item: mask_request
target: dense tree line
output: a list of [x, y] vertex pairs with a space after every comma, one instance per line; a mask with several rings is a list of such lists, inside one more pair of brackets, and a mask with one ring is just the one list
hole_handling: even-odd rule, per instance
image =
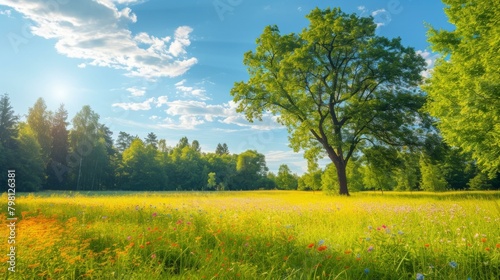
[[173, 147], [168, 146], [164, 139], [158, 139], [155, 133], [151, 132], [143, 139], [121, 131], [114, 142], [110, 129], [100, 122], [99, 115], [88, 106], [84, 106], [73, 118], [69, 129], [68, 114], [62, 104], [56, 112], [49, 111], [41, 97], [30, 109], [25, 121], [20, 121], [11, 107], [8, 95], [2, 95], [0, 102], [0, 153], [0, 170], [15, 169], [18, 176], [17, 187], [18, 191], [61, 190], [188, 190], [238, 190], [271, 189], [277, 188], [276, 182], [268, 178], [268, 170], [264, 156], [256, 151], [249, 150], [239, 154], [230, 154], [227, 144], [219, 144], [213, 153], [205, 153], [201, 151], [200, 144], [197, 140], [189, 141], [185, 136]]
[[[492, 178], [485, 175], [470, 154], [464, 153], [458, 148], [453, 148], [444, 143], [441, 138], [436, 138], [437, 142], [418, 149], [405, 148], [400, 150], [390, 148], [374, 147], [365, 148], [360, 156], [355, 158], [347, 167], [347, 175], [353, 191], [376, 190], [419, 191], [417, 190], [434, 191], [459, 190], [485, 190], [500, 189], [500, 178], [499, 173]], [[298, 188], [306, 190], [325, 190], [338, 193], [338, 187], [335, 168], [334, 164], [328, 164], [324, 170], [318, 168], [310, 170], [298, 179]]]
[[[231, 154], [226, 143], [218, 144], [213, 153], [202, 152], [198, 140], [189, 141], [185, 136], [174, 146], [168, 146], [164, 139], [158, 139], [155, 133], [150, 132], [144, 140], [121, 130], [114, 141], [110, 129], [98, 121], [100, 116], [88, 106], [84, 106], [71, 120], [71, 129], [69, 129], [68, 114], [62, 104], [55, 112], [49, 111], [41, 97], [29, 110], [25, 121], [21, 121], [11, 107], [8, 95], [3, 95], [0, 99], [0, 170], [15, 169], [18, 176], [17, 191], [64, 190], [127, 190], [136, 191], [149, 190], [162, 191], [185, 190], [253, 190], [257, 189], [314, 190], [338, 191], [336, 165], [330, 164], [323, 169], [314, 164], [309, 165], [309, 171], [300, 177], [293, 173], [286, 164], [282, 164], [276, 174], [268, 171], [264, 155], [252, 149], [238, 154]], [[472, 157], [446, 145], [438, 135], [434, 134], [428, 137], [423, 149], [398, 149], [383, 147], [365, 147], [361, 153], [355, 157], [347, 167], [347, 174], [352, 190], [420, 190], [440, 191], [450, 189], [499, 189], [498, 175], [493, 179], [486, 176], [481, 172]]]

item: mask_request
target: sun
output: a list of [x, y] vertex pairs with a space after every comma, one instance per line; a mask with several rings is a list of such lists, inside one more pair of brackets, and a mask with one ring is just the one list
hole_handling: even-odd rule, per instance
[[48, 90], [47, 95], [56, 102], [59, 103], [66, 103], [71, 95], [71, 92], [73, 88], [72, 83], [67, 79], [57, 78], [52, 80], [48, 86]]
[[52, 91], [53, 91], [52, 94], [55, 99], [59, 99], [61, 100], [66, 99], [66, 97], [68, 93], [68, 88], [64, 85], [56, 84], [58, 85], [54, 85]]

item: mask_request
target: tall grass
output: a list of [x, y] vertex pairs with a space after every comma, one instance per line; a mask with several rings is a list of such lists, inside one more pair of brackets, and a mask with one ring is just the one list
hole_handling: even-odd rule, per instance
[[[0, 257], [3, 264], [0, 271], [10, 279], [222, 279], [500, 279], [500, 228], [499, 193], [448, 193], [444, 194], [422, 193], [358, 193], [346, 198], [306, 192], [263, 191], [259, 192], [163, 193], [47, 193], [17, 197], [17, 208], [19, 217], [16, 241], [18, 258], [15, 273], [7, 273], [6, 257]], [[1, 236], [9, 236], [6, 227], [0, 227]], [[6, 202], [8, 197], [4, 194], [1, 200]]]

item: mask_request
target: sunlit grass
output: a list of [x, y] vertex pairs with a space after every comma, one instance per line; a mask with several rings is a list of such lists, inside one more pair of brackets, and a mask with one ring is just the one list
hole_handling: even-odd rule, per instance
[[[19, 215], [16, 244], [18, 253], [16, 272], [7, 274], [6, 257], [0, 258], [3, 264], [0, 271], [15, 279], [51, 278], [56, 279], [104, 278], [119, 279], [349, 279], [416, 279], [421, 275], [429, 279], [500, 279], [500, 226], [499, 193], [447, 193], [443, 194], [423, 193], [356, 193], [349, 197], [328, 196], [322, 193], [271, 191], [258, 192], [161, 193], [46, 193], [17, 197], [17, 211]], [[8, 233], [6, 227], [1, 227], [0, 234], [5, 237]], [[5, 193], [1, 200], [7, 201]]]

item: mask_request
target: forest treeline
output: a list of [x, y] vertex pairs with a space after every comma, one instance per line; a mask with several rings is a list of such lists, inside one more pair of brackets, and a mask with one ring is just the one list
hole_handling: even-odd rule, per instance
[[[113, 132], [105, 125], [100, 122], [99, 115], [88, 106], [84, 106], [71, 120], [71, 127], [63, 104], [55, 111], [48, 110], [43, 99], [39, 97], [23, 121], [14, 113], [8, 94], [3, 94], [0, 100], [0, 168], [5, 182], [8, 169], [15, 169], [17, 191], [65, 190], [88, 191], [111, 190], [151, 191], [186, 190], [244, 190], [267, 189], [337, 190], [338, 186], [336, 167], [331, 163], [324, 168], [313, 165], [309, 166], [309, 171], [301, 176], [292, 173], [286, 163], [282, 164], [276, 174], [268, 171], [264, 155], [254, 150], [248, 150], [239, 154], [230, 153], [229, 148], [225, 143], [218, 144], [214, 152], [202, 152], [198, 140], [189, 141], [185, 136], [176, 144], [170, 147], [164, 139], [158, 139], [154, 132], [149, 133], [145, 140], [121, 130], [113, 139]], [[441, 191], [449, 189], [500, 189], [499, 175], [492, 179], [479, 170], [474, 160], [456, 148], [448, 147], [436, 133], [429, 136], [424, 147], [419, 148], [395, 149], [388, 147], [367, 147], [347, 166], [347, 175], [353, 191], [380, 189], [385, 190], [418, 190]]]

